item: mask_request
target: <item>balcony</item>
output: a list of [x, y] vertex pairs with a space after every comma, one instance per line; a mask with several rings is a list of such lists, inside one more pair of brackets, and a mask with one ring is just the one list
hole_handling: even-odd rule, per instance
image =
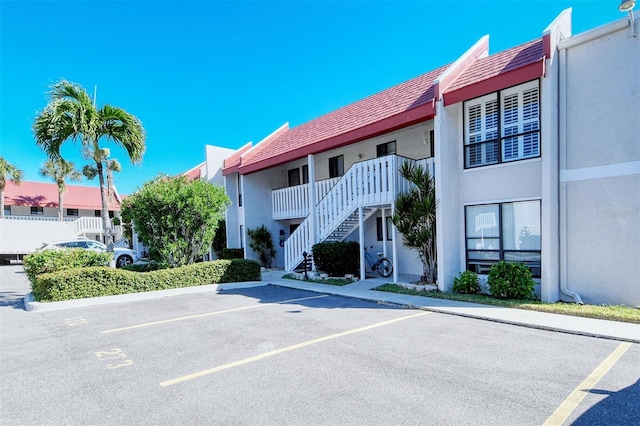
[[[303, 218], [309, 214], [309, 184], [303, 184], [280, 189], [272, 191], [272, 205], [273, 219], [278, 220], [286, 219]], [[315, 182], [316, 198], [320, 201], [341, 178], [338, 177]]]

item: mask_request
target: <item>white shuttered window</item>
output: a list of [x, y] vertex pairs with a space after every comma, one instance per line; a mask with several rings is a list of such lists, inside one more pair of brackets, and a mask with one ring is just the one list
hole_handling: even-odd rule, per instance
[[538, 81], [536, 80], [465, 102], [464, 110], [465, 118], [465, 167], [469, 168], [536, 157], [540, 155], [540, 121], [539, 90]]

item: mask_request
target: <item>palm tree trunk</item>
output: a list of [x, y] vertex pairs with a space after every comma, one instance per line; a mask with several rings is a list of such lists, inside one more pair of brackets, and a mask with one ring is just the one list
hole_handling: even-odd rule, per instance
[[60, 189], [59, 192], [59, 200], [58, 215], [59, 221], [63, 221], [63, 193]]
[[5, 208], [4, 193], [4, 184], [0, 189], [0, 218], [4, 219], [5, 217], [4, 206]]
[[105, 243], [107, 246], [107, 252], [113, 252], [114, 247], [113, 244], [111, 224], [109, 218], [108, 214], [107, 201], [107, 196], [104, 176], [103, 163], [100, 161], [96, 162], [98, 173], [100, 187], [101, 201], [102, 206], [101, 215], [103, 224], [103, 228], [105, 236]]

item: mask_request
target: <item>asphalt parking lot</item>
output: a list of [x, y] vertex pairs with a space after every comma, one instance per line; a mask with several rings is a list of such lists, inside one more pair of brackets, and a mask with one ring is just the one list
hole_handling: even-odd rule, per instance
[[[419, 424], [538, 425], [562, 419], [568, 424], [637, 424], [640, 417], [640, 345], [513, 326], [271, 286], [47, 312], [25, 312], [18, 303], [4, 302], [0, 308], [1, 423], [9, 425], [30, 424], [80, 425], [97, 424], [270, 424]], [[578, 392], [597, 377], [602, 377], [589, 393]]]

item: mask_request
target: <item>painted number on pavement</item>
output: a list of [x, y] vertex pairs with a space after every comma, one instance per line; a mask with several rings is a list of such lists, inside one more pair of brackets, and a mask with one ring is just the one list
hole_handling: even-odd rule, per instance
[[65, 319], [65, 321], [67, 325], [72, 327], [75, 326], [88, 324], [88, 321], [82, 317], [78, 317], [74, 318], [71, 318]]
[[99, 360], [105, 363], [106, 368], [111, 369], [115, 369], [132, 365], [134, 362], [128, 358], [126, 354], [119, 348], [115, 348], [110, 350], [94, 352]]

